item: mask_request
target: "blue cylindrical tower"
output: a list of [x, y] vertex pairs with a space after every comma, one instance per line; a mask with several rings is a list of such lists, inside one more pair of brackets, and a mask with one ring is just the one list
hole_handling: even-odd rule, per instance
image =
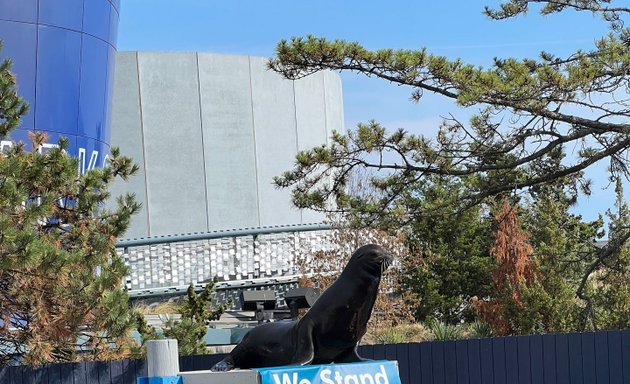
[[[47, 132], [51, 144], [55, 144], [61, 135], [67, 137], [70, 143], [70, 153], [81, 158], [81, 170], [101, 166], [109, 150], [110, 128], [110, 115], [120, 0], [0, 0], [0, 37], [4, 46], [0, 58], [11, 58], [14, 63], [13, 70], [17, 76], [18, 92], [30, 103], [30, 111], [23, 119], [19, 128], [11, 134], [11, 139], [28, 141], [27, 132], [34, 130]], [[7, 141], [2, 145], [10, 145]]]

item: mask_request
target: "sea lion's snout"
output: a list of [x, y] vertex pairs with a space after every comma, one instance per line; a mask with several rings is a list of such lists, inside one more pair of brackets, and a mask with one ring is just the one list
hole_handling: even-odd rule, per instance
[[352, 256], [351, 263], [353, 259], [357, 262], [362, 264], [377, 273], [383, 273], [392, 263], [395, 259], [382, 247], [375, 244], [369, 244], [358, 249]]
[[381, 273], [384, 273], [387, 269], [393, 262], [395, 258], [388, 253], [386, 252], [382, 255], [381, 266]]

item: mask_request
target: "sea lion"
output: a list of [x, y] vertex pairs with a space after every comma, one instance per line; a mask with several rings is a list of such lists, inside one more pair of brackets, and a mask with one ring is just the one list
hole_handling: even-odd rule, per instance
[[363, 246], [354, 252], [338, 279], [321, 295], [310, 309], [300, 320], [266, 323], [256, 327], [248, 333], [229, 355], [212, 367], [211, 371], [228, 371], [235, 368], [254, 368], [289, 365], [299, 365], [356, 362], [365, 360], [358, 355], [357, 346], [364, 334], [375, 302], [382, 273], [391, 263], [393, 259], [381, 246], [371, 244]]

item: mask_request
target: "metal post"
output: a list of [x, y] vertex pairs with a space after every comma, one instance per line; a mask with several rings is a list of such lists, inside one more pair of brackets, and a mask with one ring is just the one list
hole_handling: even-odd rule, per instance
[[165, 339], [163, 340], [151, 340], [146, 342], [147, 348], [148, 377], [171, 377], [179, 375], [179, 367], [178, 344], [176, 339]]
[[288, 305], [290, 309], [290, 312], [291, 320], [297, 320], [299, 313], [299, 308], [297, 300], [293, 299], [291, 300], [289, 300]]

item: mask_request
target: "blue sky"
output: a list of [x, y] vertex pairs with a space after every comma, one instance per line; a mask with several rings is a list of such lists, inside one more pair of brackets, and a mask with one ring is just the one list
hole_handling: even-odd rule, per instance
[[[425, 47], [431, 52], [485, 66], [495, 57], [534, 57], [542, 50], [562, 56], [579, 48], [586, 49], [593, 47], [595, 38], [603, 36], [608, 27], [592, 14], [569, 12], [543, 17], [533, 12], [524, 17], [503, 21], [492, 21], [482, 15], [483, 5], [496, 6], [498, 1], [451, 0], [431, 1], [391, 0], [387, 2], [330, 0], [308, 1], [284, 0], [221, 0], [122, 0], [118, 41], [118, 50], [169, 51], [198, 51], [265, 56], [272, 56], [277, 42], [295, 36], [312, 35], [356, 41], [371, 49], [386, 48], [415, 49]], [[389, 128], [404, 128], [415, 133], [430, 134], [435, 131], [441, 116], [453, 115], [465, 119], [469, 113], [440, 97], [428, 95], [417, 105], [409, 101], [410, 89], [344, 72], [342, 76], [344, 94], [345, 126], [352, 129], [357, 123], [375, 119]], [[612, 188], [603, 191], [605, 164], [588, 173], [597, 182], [592, 196], [581, 200], [576, 210], [588, 219], [593, 219], [612, 204], [614, 193]]]

